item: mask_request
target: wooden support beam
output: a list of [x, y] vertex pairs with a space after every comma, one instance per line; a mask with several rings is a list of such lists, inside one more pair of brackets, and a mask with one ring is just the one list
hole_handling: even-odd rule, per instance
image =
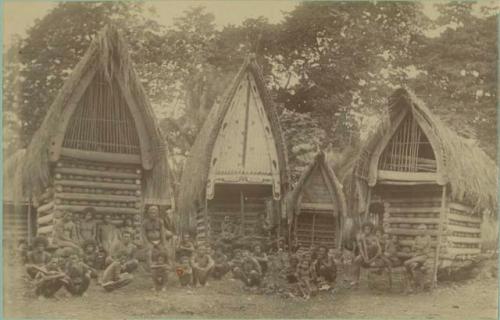
[[465, 237], [451, 236], [447, 236], [447, 240], [454, 243], [460, 243], [475, 244], [482, 243], [482, 239], [478, 237]]
[[405, 182], [424, 183], [431, 183], [436, 182], [437, 176], [435, 173], [421, 172], [406, 172], [383, 170], [378, 170], [378, 183], [381, 183], [386, 180], [391, 181]]
[[480, 248], [452, 248], [448, 247], [447, 250], [447, 254], [456, 255], [474, 254], [478, 254], [482, 251], [481, 250]]
[[56, 167], [54, 171], [57, 173], [73, 175], [93, 176], [96, 177], [120, 178], [123, 179], [140, 179], [142, 174], [134, 173], [118, 172], [108, 171], [94, 170], [78, 168], [72, 168]]
[[[141, 213], [139, 209], [133, 208], [114, 207], [110, 207], [92, 206], [98, 213], [106, 213], [127, 214], [139, 214]], [[84, 208], [85, 209], [89, 206], [73, 205], [58, 205], [57, 204], [56, 209], [65, 210], [72, 212], [82, 212]]]
[[479, 234], [480, 232], [480, 227], [474, 228], [476, 227], [470, 227], [454, 225], [448, 223], [447, 227], [448, 229], [448, 230], [460, 232], [475, 233]]
[[40, 235], [51, 234], [53, 229], [53, 225], [46, 225], [48, 226], [39, 227], [37, 231], [39, 232], [36, 232]]
[[96, 188], [109, 189], [132, 190], [140, 190], [142, 185], [136, 184], [132, 184], [104, 182], [87, 181], [65, 180], [54, 180], [54, 184], [57, 186], [58, 185], [74, 187]]
[[390, 234], [405, 235], [411, 235], [413, 236], [425, 234], [437, 236], [439, 232], [439, 230], [427, 230], [423, 232], [423, 231], [415, 229], [394, 228], [393, 228], [389, 228], [385, 231]]
[[473, 216], [461, 215], [454, 213], [450, 212], [448, 215], [448, 219], [453, 220], [455, 220], [463, 222], [469, 222], [481, 224], [481, 218], [478, 216]]
[[396, 208], [391, 206], [388, 210], [389, 213], [440, 213], [440, 207], [414, 207], [400, 208]]
[[42, 225], [44, 224], [51, 223], [53, 221], [53, 217], [54, 218], [52, 213], [49, 214], [41, 217], [38, 217], [37, 222], [38, 225]]
[[419, 224], [436, 224], [440, 222], [440, 221], [439, 217], [435, 218], [425, 218], [405, 217], [390, 217], [385, 219], [385, 222], [389, 223], [398, 223]]
[[43, 214], [52, 210], [54, 206], [54, 202], [52, 201], [48, 203], [40, 206], [37, 209], [38, 216], [39, 215], [43, 215]]
[[141, 156], [134, 154], [116, 153], [102, 152], [82, 150], [66, 148], [62, 147], [61, 150], [61, 155], [69, 157], [92, 161], [108, 162], [112, 163], [133, 164], [141, 164]]
[[58, 199], [65, 199], [84, 200], [95, 201], [99, 200], [102, 201], [110, 201], [131, 202], [138, 202], [142, 199], [136, 196], [117, 195], [97, 194], [75, 193], [56, 193], [55, 196]]
[[457, 210], [468, 214], [472, 212], [472, 208], [466, 205], [460, 203], [454, 202], [450, 202], [449, 204], [449, 208]]

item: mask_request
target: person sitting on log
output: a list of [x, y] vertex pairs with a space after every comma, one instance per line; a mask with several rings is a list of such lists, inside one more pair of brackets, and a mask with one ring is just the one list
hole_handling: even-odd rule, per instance
[[208, 249], [204, 246], [200, 246], [193, 256], [191, 258], [191, 266], [193, 270], [193, 283], [196, 287], [199, 283], [202, 287], [206, 284], [208, 277], [213, 269], [215, 263], [214, 262], [212, 257], [208, 253]]
[[230, 269], [230, 264], [229, 264], [227, 256], [223, 253], [222, 249], [220, 246], [216, 246], [215, 251], [213, 257], [214, 263], [214, 267], [212, 272], [212, 276], [216, 279], [221, 279], [224, 275], [228, 273]]
[[365, 222], [362, 226], [362, 231], [357, 237], [357, 244], [359, 251], [359, 255], [354, 259], [353, 266], [354, 281], [350, 284], [355, 286], [359, 283], [361, 267], [369, 268], [370, 267], [380, 267], [380, 258], [382, 254], [382, 249], [379, 242], [377, 237], [373, 234], [374, 227], [373, 223], [369, 222]]
[[189, 286], [192, 284], [193, 280], [193, 272], [190, 261], [190, 257], [184, 256], [180, 258], [180, 263], [177, 265], [176, 269], [176, 273], [178, 277], [180, 284], [184, 287]]
[[67, 276], [67, 282], [65, 283], [65, 287], [68, 292], [74, 296], [80, 296], [84, 295], [88, 288], [90, 284], [92, 271], [91, 267], [84, 263], [80, 258], [79, 254], [74, 250], [70, 248], [65, 248], [65, 250], [70, 250], [69, 259], [65, 267], [64, 271]]
[[180, 241], [176, 250], [176, 256], [178, 260], [183, 257], [186, 256], [189, 258], [191, 258], [195, 250], [195, 248], [190, 236], [189, 233], [184, 233], [182, 236], [181, 241]]
[[[336, 258], [328, 254], [326, 247], [320, 246], [318, 251], [317, 258], [313, 263], [315, 270], [320, 286], [325, 285], [329, 287], [336, 279], [337, 273], [337, 268], [334, 259]], [[327, 283], [322, 283], [324, 281]]]
[[81, 253], [79, 238], [77, 229], [72, 219], [72, 213], [68, 212], [61, 212], [61, 219], [54, 225], [53, 230], [53, 243], [55, 247], [62, 248], [69, 247], [79, 251]]
[[150, 259], [150, 268], [154, 286], [153, 290], [158, 291], [166, 291], [166, 288], [168, 280], [168, 273], [171, 268], [169, 259], [168, 254], [164, 251], [153, 249]]
[[54, 296], [68, 281], [68, 277], [63, 271], [60, 266], [60, 262], [58, 257], [54, 256], [49, 261], [45, 266], [36, 266], [37, 272], [35, 276], [35, 294], [40, 298], [50, 298]]
[[97, 224], [94, 218], [96, 213], [95, 209], [92, 207], [86, 207], [82, 212], [84, 219], [80, 223], [80, 229], [79, 227], [80, 237], [83, 242], [90, 240], [97, 241]]
[[254, 247], [253, 253], [253, 257], [258, 261], [261, 267], [262, 273], [264, 275], [265, 275], [268, 269], [268, 264], [269, 262], [268, 257], [265, 252], [263, 252], [260, 244], [256, 244]]
[[406, 270], [408, 276], [409, 284], [408, 290], [411, 290], [412, 287], [417, 285], [417, 277], [416, 273], [418, 269], [422, 267], [426, 261], [431, 255], [431, 244], [432, 240], [430, 235], [426, 234], [427, 228], [425, 224], [420, 224], [417, 230], [423, 234], [416, 236], [411, 246], [410, 253], [411, 258], [404, 262], [404, 266]]
[[26, 270], [29, 276], [33, 279], [35, 278], [39, 271], [39, 268], [44, 266], [48, 264], [51, 259], [51, 254], [46, 251], [48, 244], [48, 240], [44, 237], [39, 236], [34, 238], [33, 243], [33, 248], [35, 249], [27, 254], [27, 259]]
[[125, 286], [129, 284], [133, 279], [133, 275], [128, 273], [123, 269], [124, 265], [127, 260], [127, 252], [122, 252], [118, 254], [118, 259], [113, 261], [105, 270], [102, 277], [101, 284], [104, 289], [108, 292], [112, 291]]
[[132, 241], [132, 234], [127, 230], [123, 230], [122, 235], [120, 240], [114, 243], [110, 250], [110, 254], [107, 258], [106, 264], [110, 264], [113, 261], [118, 259], [118, 255], [124, 252], [126, 253], [126, 261], [123, 266], [123, 268], [126, 272], [131, 273], [137, 269], [139, 265], [139, 261], [136, 258], [137, 247]]
[[111, 219], [113, 217], [109, 214], [104, 215], [102, 223], [98, 225], [98, 243], [106, 252], [109, 256], [112, 247], [115, 242], [119, 241], [120, 237], [120, 232], [118, 228], [114, 225]]
[[254, 258], [247, 252], [245, 252], [242, 260], [241, 267], [236, 267], [233, 271], [234, 278], [242, 281], [245, 286], [249, 287], [260, 286], [262, 279], [262, 271], [259, 262]]

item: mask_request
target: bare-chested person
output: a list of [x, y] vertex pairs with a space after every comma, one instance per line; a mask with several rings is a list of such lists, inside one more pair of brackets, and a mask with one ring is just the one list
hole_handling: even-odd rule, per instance
[[31, 278], [35, 278], [39, 271], [39, 268], [44, 266], [48, 264], [51, 259], [51, 255], [46, 251], [48, 244], [48, 240], [44, 237], [38, 237], [34, 238], [33, 243], [34, 250], [27, 254], [27, 261], [26, 270]]
[[162, 220], [160, 219], [158, 206], [151, 205], [147, 210], [147, 214], [142, 224], [142, 228], [143, 240], [146, 245], [151, 248], [154, 245], [160, 245], [164, 246], [164, 228]]
[[404, 265], [406, 269], [410, 283], [410, 286], [416, 284], [416, 269], [422, 266], [431, 255], [431, 239], [430, 235], [424, 233], [427, 229], [426, 224], [422, 224], [418, 226], [418, 231], [423, 233], [417, 236], [416, 236], [412, 245], [410, 251], [411, 258], [404, 262]]
[[178, 245], [176, 249], [176, 257], [179, 261], [182, 257], [186, 256], [190, 259], [192, 256], [195, 250], [195, 248], [190, 236], [188, 233], [184, 233], [182, 236], [181, 240]]
[[304, 255], [301, 260], [297, 267], [296, 273], [296, 277], [298, 281], [297, 286], [300, 293], [304, 299], [308, 300], [313, 292], [312, 281], [316, 276], [314, 272], [314, 266], [311, 265], [311, 259], [309, 255]]
[[54, 226], [53, 231], [53, 244], [57, 247], [61, 248], [68, 247], [73, 248], [80, 253], [82, 253], [79, 242], [79, 238], [78, 233], [76, 226], [72, 220], [72, 213], [68, 212], [63, 212], [61, 218]]
[[113, 261], [118, 259], [118, 255], [124, 252], [126, 253], [126, 260], [123, 266], [123, 268], [126, 272], [131, 273], [137, 269], [139, 264], [138, 260], [136, 258], [137, 247], [132, 241], [132, 234], [127, 230], [123, 230], [122, 233], [121, 240], [115, 242], [111, 248], [109, 256], [107, 258], [107, 264], [109, 264]]
[[359, 282], [361, 267], [365, 267], [380, 266], [380, 258], [382, 254], [382, 249], [380, 245], [379, 240], [374, 233], [374, 225], [370, 222], [365, 222], [362, 226], [362, 231], [357, 237], [357, 243], [359, 250], [359, 254], [354, 260], [353, 266], [354, 280], [350, 285], [357, 285]]
[[201, 286], [205, 286], [208, 278], [214, 266], [214, 262], [211, 256], [209, 255], [208, 250], [205, 246], [200, 246], [191, 259], [191, 264], [193, 271], [193, 283], [195, 286], [199, 283]]
[[121, 236], [118, 227], [113, 223], [111, 214], [106, 214], [103, 218], [102, 223], [98, 225], [98, 242], [101, 247], [105, 250], [108, 255], [111, 251], [111, 249], [115, 242], [119, 241]]
[[190, 261], [189, 257], [185, 256], [184, 256], [180, 258], [180, 262], [176, 267], [176, 273], [179, 279], [180, 284], [184, 287], [189, 286], [191, 286], [193, 281], [193, 272]]
[[262, 279], [262, 271], [259, 262], [254, 258], [246, 251], [243, 254], [243, 259], [240, 267], [235, 267], [233, 271], [234, 278], [241, 280], [247, 287], [260, 286]]
[[97, 241], [97, 224], [94, 218], [96, 213], [95, 208], [89, 207], [84, 209], [82, 213], [83, 215], [83, 219], [80, 223], [80, 229], [79, 227], [80, 236], [82, 243], [90, 240]]
[[221, 247], [216, 245], [215, 250], [213, 257], [214, 261], [214, 267], [212, 272], [212, 276], [216, 279], [221, 279], [224, 275], [228, 273], [231, 268], [227, 257], [223, 252]]

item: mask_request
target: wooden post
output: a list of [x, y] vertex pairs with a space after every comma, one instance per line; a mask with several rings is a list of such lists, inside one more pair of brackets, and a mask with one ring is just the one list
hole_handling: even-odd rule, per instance
[[[32, 238], [32, 220], [31, 216], [32, 212], [32, 203], [31, 198], [30, 196], [28, 200], [27, 223], [27, 240], [29, 244], [31, 244]], [[15, 209], [14, 212], [15, 214]]]
[[371, 200], [371, 193], [372, 189], [373, 188], [369, 187], [368, 191], [366, 204], [364, 216], [364, 221], [367, 221], [368, 217], [369, 211]]
[[203, 210], [205, 226], [205, 236], [207, 242], [210, 238], [210, 226], [208, 212], [208, 202], [205, 196], [204, 202], [204, 206]]
[[245, 220], [244, 217], [245, 212], [244, 205], [244, 195], [243, 191], [240, 191], [240, 207], [241, 223], [241, 227], [243, 232], [243, 236], [245, 234], [244, 221]]
[[446, 185], [444, 185], [442, 189], [442, 197], [440, 215], [438, 232], [438, 236], [435, 255], [434, 263], [434, 267], [432, 280], [432, 284], [431, 288], [434, 289], [437, 284], [437, 273], [439, 258], [441, 244], [442, 240], [443, 226], [443, 221], [445, 217], [446, 203]]

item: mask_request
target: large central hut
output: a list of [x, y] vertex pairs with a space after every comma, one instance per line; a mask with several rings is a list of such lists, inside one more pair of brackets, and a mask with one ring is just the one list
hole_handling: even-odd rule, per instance
[[50, 236], [56, 218], [53, 213], [60, 211], [79, 212], [88, 207], [93, 207], [99, 215], [110, 214], [115, 222], [126, 219], [135, 219], [136, 223], [140, 223], [139, 217], [145, 204], [171, 206], [171, 196], [166, 148], [150, 104], [130, 59], [125, 43], [117, 30], [106, 26], [94, 39], [85, 54], [63, 86], [29, 145], [24, 158], [22, 175], [23, 193], [33, 200], [37, 208], [37, 234]]
[[[497, 168], [494, 162], [478, 147], [455, 133], [441, 121], [409, 90], [401, 88], [395, 91], [389, 99], [389, 121], [383, 124], [364, 146], [355, 167], [351, 188], [351, 196], [358, 199], [350, 204], [354, 213], [359, 213], [362, 219], [370, 219], [376, 224], [383, 226], [386, 232], [397, 237], [399, 243], [403, 249], [411, 244], [414, 237], [420, 234], [427, 234], [431, 236], [434, 250], [434, 270], [462, 268], [465, 264], [469, 264], [481, 251], [481, 231], [480, 226], [484, 212], [496, 212], [497, 200]], [[420, 224], [426, 225], [426, 230], [417, 230]]]
[[208, 239], [218, 234], [225, 215], [246, 234], [250, 234], [260, 213], [266, 214], [269, 221], [274, 225], [278, 224], [281, 200], [286, 191], [288, 181], [287, 172], [286, 148], [275, 108], [267, 91], [261, 71], [254, 58], [249, 56], [244, 61], [221, 103], [213, 107], [198, 135], [185, 165], [181, 182], [178, 207], [184, 228], [196, 229], [198, 239]]
[[287, 195], [286, 207], [288, 215], [288, 223], [290, 227], [290, 239], [291, 243], [302, 248], [309, 248], [316, 245], [328, 248], [341, 248], [342, 244], [342, 231], [344, 219], [347, 214], [347, 209], [346, 200], [340, 183], [332, 169], [327, 162], [326, 156], [324, 152], [319, 152], [303, 172], [293, 190]]

